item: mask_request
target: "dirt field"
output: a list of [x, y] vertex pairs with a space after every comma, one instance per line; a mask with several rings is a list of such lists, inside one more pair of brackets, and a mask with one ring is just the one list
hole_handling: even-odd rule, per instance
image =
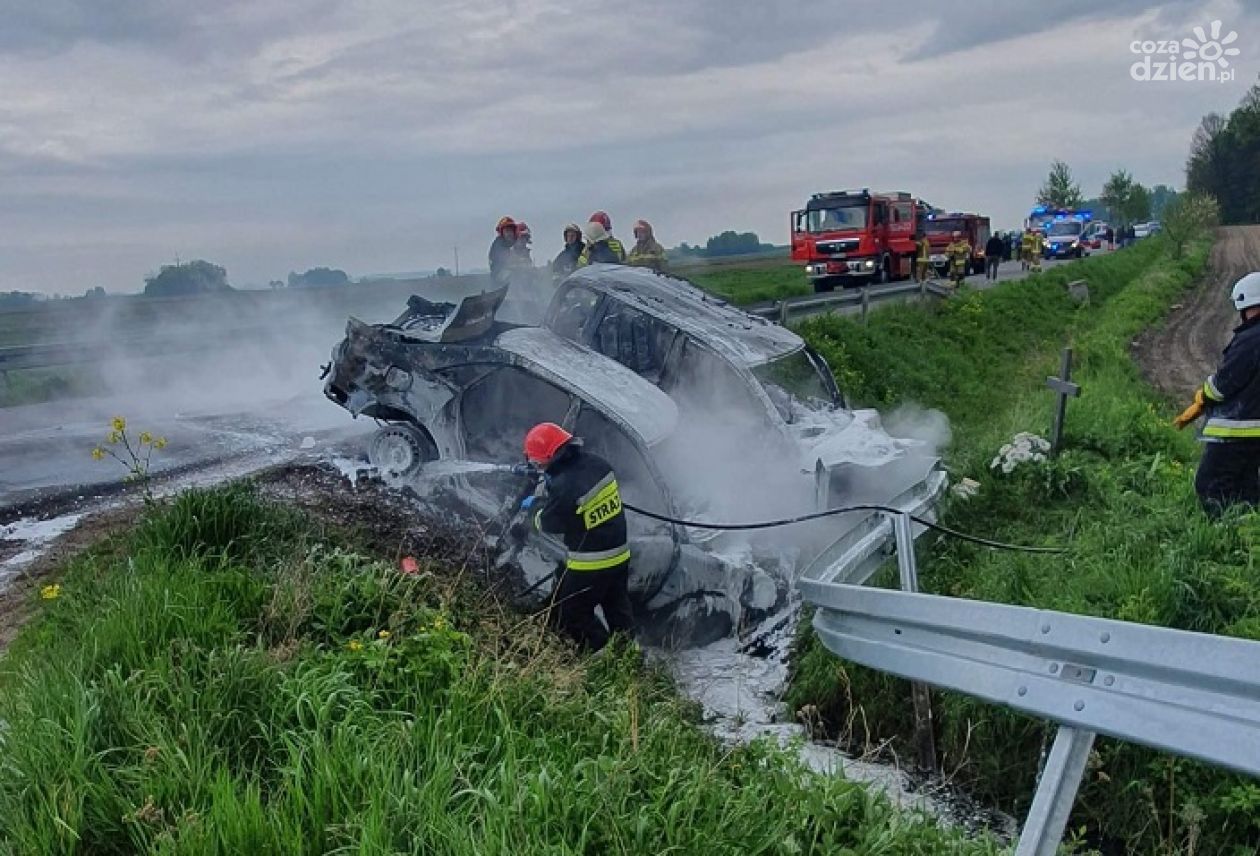
[[1229, 302], [1229, 291], [1234, 281], [1244, 273], [1260, 269], [1260, 226], [1237, 226], [1220, 228], [1212, 253], [1210, 275], [1169, 316], [1163, 327], [1151, 331], [1140, 339], [1135, 349], [1136, 356], [1147, 378], [1155, 387], [1176, 400], [1189, 400], [1196, 389], [1214, 369], [1236, 323], [1236, 316]]

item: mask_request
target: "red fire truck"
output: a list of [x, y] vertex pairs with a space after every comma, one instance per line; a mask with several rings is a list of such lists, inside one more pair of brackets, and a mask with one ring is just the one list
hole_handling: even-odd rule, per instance
[[958, 212], [936, 212], [928, 215], [923, 223], [923, 229], [928, 238], [931, 249], [931, 263], [943, 277], [948, 274], [948, 262], [944, 250], [952, 241], [952, 232], [959, 231], [972, 247], [972, 259], [969, 273], [982, 274], [985, 270], [985, 246], [991, 235], [989, 218], [975, 214]]
[[913, 270], [916, 230], [933, 208], [905, 192], [875, 192], [864, 189], [813, 194], [804, 209], [791, 214], [792, 259], [805, 262], [805, 270], [816, 292], [831, 291], [837, 284], [854, 285], [877, 283], [910, 276]]

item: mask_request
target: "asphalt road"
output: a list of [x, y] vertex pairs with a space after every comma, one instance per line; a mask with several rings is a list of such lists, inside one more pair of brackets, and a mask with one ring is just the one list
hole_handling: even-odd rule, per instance
[[119, 394], [0, 409], [0, 522], [16, 508], [44, 499], [73, 495], [91, 496], [119, 483], [127, 470], [114, 459], [93, 460], [92, 449], [98, 446], [122, 450], [105, 442], [113, 416], [124, 416], [133, 438], [143, 431], [167, 438], [167, 447], [153, 452], [149, 471], [154, 475], [184, 473], [251, 460], [256, 468], [320, 449], [373, 430], [372, 420], [352, 420], [347, 412], [325, 399], [317, 381], [318, 363], [311, 362], [303, 380], [282, 394], [271, 388], [253, 389], [241, 384], [235, 394], [211, 395], [204, 382], [181, 389], [148, 390], [143, 394]]
[[[1004, 282], [1021, 280], [1029, 276], [1029, 272], [1023, 270], [1019, 261], [1008, 261], [1001, 264], [996, 280], [990, 280], [983, 274], [972, 274], [965, 281], [969, 287], [979, 290], [987, 289]], [[829, 313], [833, 314], [852, 315], [860, 312], [860, 305], [855, 304], [813, 309], [799, 309], [789, 312], [789, 324], [812, 316]], [[903, 288], [907, 282], [903, 280], [886, 285], [869, 287], [873, 307], [891, 305], [898, 302], [917, 300], [917, 295], [910, 294], [895, 298], [878, 299], [882, 291]], [[777, 303], [769, 302], [748, 308], [766, 317], [773, 317], [773, 310], [777, 308]], [[1047, 271], [1076, 260], [1072, 259], [1043, 260], [1042, 271]], [[795, 301], [806, 302], [820, 295], [809, 295], [788, 300], [789, 305]], [[1091, 254], [1105, 254], [1108, 250], [1094, 250]], [[838, 289], [831, 294], [838, 294], [842, 291]], [[936, 282], [941, 283], [943, 279], [937, 277]]]

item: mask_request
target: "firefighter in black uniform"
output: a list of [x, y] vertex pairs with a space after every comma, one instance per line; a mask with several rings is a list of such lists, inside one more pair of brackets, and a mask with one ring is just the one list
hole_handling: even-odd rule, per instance
[[1218, 369], [1195, 394], [1195, 401], [1173, 423], [1181, 429], [1205, 413], [1207, 418], [1201, 433], [1204, 449], [1196, 475], [1195, 486], [1202, 506], [1210, 517], [1217, 517], [1230, 505], [1260, 506], [1260, 272], [1252, 272], [1242, 277], [1233, 288], [1232, 299], [1242, 321], [1226, 349]]
[[[566, 546], [566, 557], [552, 595], [553, 616], [559, 628], [593, 651], [604, 647], [613, 632], [629, 633], [633, 626], [633, 616], [627, 588], [630, 553], [625, 516], [615, 474], [607, 461], [583, 449], [581, 440], [554, 423], [540, 423], [527, 433], [524, 443], [526, 460], [543, 471], [544, 489], [540, 495], [526, 497], [521, 507], [536, 511], [533, 522], [539, 531], [559, 536]], [[595, 616], [595, 606], [601, 606], [607, 627]]]

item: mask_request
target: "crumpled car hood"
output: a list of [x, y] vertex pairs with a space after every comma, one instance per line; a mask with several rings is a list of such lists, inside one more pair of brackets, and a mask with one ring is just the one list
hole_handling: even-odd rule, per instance
[[820, 410], [798, 407], [795, 412], [795, 420], [789, 427], [800, 449], [802, 467], [812, 470], [819, 461], [829, 469], [839, 465], [846, 464], [873, 468], [917, 454], [928, 455], [933, 454], [925, 442], [913, 439], [892, 437], [884, 428], [878, 412], [871, 410], [844, 411], [840, 410]]

